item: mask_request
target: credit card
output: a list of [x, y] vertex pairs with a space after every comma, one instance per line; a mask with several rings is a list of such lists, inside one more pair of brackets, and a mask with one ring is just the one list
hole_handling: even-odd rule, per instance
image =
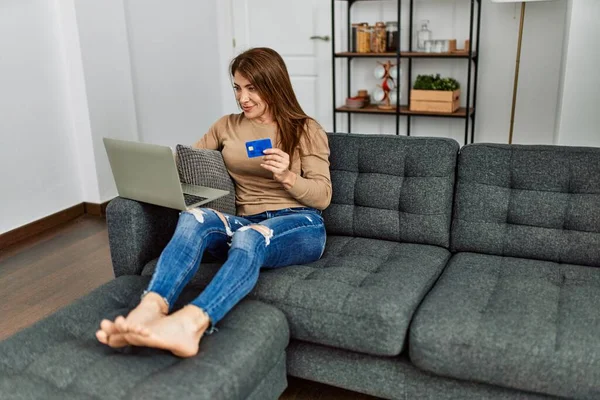
[[270, 138], [264, 138], [266, 139], [261, 139], [247, 142], [245, 143], [248, 157], [251, 158], [263, 156], [263, 151], [267, 149], [272, 148], [272, 146]]

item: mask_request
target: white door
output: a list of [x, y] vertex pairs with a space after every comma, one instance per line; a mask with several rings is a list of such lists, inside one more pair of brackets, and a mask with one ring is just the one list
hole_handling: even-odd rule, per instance
[[331, 14], [330, 1], [322, 0], [232, 0], [233, 31], [236, 54], [252, 47], [269, 47], [281, 54], [287, 66], [297, 98], [305, 113], [314, 118], [328, 131], [333, 130], [332, 109], [331, 44]]

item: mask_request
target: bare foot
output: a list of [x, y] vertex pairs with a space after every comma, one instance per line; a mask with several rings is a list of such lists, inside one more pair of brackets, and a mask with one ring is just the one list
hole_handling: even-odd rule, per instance
[[96, 338], [102, 343], [114, 348], [118, 348], [123, 347], [129, 344], [124, 333], [141, 331], [145, 325], [165, 317], [168, 312], [168, 307], [165, 301], [156, 293], [150, 292], [145, 296], [137, 307], [129, 313], [126, 319], [121, 316], [116, 317], [114, 324], [111, 320], [103, 320], [100, 325], [100, 329], [96, 333]]
[[198, 353], [200, 339], [210, 323], [208, 316], [202, 309], [192, 305], [188, 305], [182, 309], [170, 315], [154, 321], [138, 331], [134, 333], [129, 333], [125, 335], [128, 342], [133, 345], [150, 347], [162, 349], [170, 351], [175, 355], [181, 357], [190, 357], [194, 356]]
[[112, 321], [104, 319], [100, 325], [100, 330], [97, 331], [96, 334], [98, 341], [113, 348], [120, 348], [129, 345], [124, 336], [124, 335], [119, 332]]
[[153, 292], [151, 292], [144, 296], [139, 305], [130, 312], [126, 318], [119, 316], [115, 319], [114, 325], [119, 332], [123, 334], [130, 333], [138, 333], [142, 331], [144, 327], [167, 316], [168, 310], [168, 306], [164, 299], [159, 295]]

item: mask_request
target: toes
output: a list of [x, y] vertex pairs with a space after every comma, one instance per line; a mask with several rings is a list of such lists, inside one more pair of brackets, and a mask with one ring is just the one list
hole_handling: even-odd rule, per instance
[[103, 321], [102, 319], [100, 326], [101, 330], [105, 332], [106, 334], [110, 336], [111, 335], [119, 332], [115, 325], [112, 321], [105, 319]]
[[129, 344], [126, 339], [124, 334], [116, 334], [109, 336], [107, 344], [111, 347], [114, 348], [119, 348], [127, 346]]
[[96, 337], [98, 341], [104, 344], [108, 344], [108, 340], [109, 338], [107, 334], [102, 330], [98, 330], [96, 333]]
[[120, 333], [127, 333], [129, 329], [128, 325], [124, 317], [122, 316], [118, 316], [115, 320], [114, 325], [116, 328]]
[[138, 346], [143, 346], [145, 345], [144, 341], [144, 337], [137, 334], [129, 333], [122, 335], [124, 336], [124, 340], [126, 340], [129, 345]]

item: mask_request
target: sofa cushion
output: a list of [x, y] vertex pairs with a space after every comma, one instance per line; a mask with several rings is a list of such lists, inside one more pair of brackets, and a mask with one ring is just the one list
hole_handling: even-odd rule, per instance
[[410, 332], [410, 357], [417, 366], [440, 375], [561, 396], [581, 398], [600, 398], [600, 273], [600, 269], [552, 262], [467, 253], [459, 253], [453, 257], [440, 279], [417, 311]]
[[[277, 399], [286, 387], [284, 350], [288, 343], [289, 333], [284, 315], [273, 307], [256, 301], [246, 300], [237, 305], [219, 324], [219, 331], [202, 339], [198, 356], [182, 360], [165, 351], [145, 348], [129, 348], [114, 350], [96, 341], [94, 334], [102, 318], [112, 318], [127, 313], [139, 300], [139, 296], [148, 283], [148, 277], [125, 276], [109, 282], [82, 299], [0, 343], [0, 397], [4, 399], [179, 399]], [[196, 294], [185, 291], [181, 302]]]
[[388, 135], [340, 134], [329, 134], [332, 192], [332, 203], [323, 213], [328, 233], [332, 234], [426, 244], [448, 247], [456, 160], [459, 146], [455, 140], [440, 138], [418, 138]]
[[402, 352], [408, 327], [416, 308], [442, 271], [450, 255], [447, 249], [433, 246], [393, 242], [372, 239], [330, 236], [323, 257], [318, 261], [310, 264], [262, 271], [257, 285], [251, 293], [252, 297], [274, 305], [283, 311], [289, 322], [292, 338], [371, 354], [393, 356]]
[[215, 189], [228, 190], [229, 194], [206, 204], [202, 207], [211, 208], [233, 215], [236, 213], [235, 196], [235, 187], [225, 165], [221, 152], [216, 150], [198, 149], [187, 146], [177, 145], [176, 148], [177, 160], [177, 164], [181, 182], [191, 184], [210, 187]]
[[553, 146], [532, 146], [476, 144], [463, 147], [459, 157], [456, 197], [452, 227], [452, 250], [528, 258], [583, 265], [600, 266], [600, 149]]

